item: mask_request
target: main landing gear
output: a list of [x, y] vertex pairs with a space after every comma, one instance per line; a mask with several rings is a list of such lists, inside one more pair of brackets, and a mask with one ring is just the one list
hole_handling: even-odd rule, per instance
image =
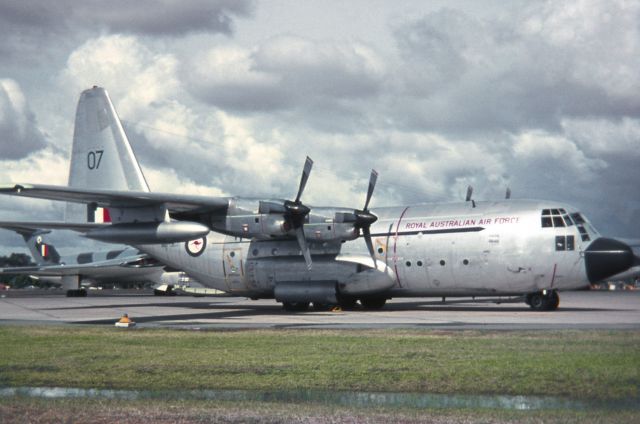
[[[356, 298], [349, 296], [341, 296], [338, 305], [332, 305], [324, 303], [313, 302], [313, 309], [317, 311], [324, 311], [331, 310], [333, 306], [339, 306], [345, 310], [356, 309], [358, 300], [359, 300], [364, 310], [378, 310], [383, 308], [386, 303], [387, 297], [370, 297]], [[301, 312], [309, 309], [310, 303], [308, 302], [283, 302], [283, 308], [285, 311], [296, 312]]]
[[538, 311], [552, 311], [557, 309], [559, 305], [559, 296], [556, 290], [545, 290], [544, 291], [532, 293], [525, 296], [525, 301], [533, 310]]
[[84, 289], [71, 289], [66, 291], [66, 297], [86, 297], [87, 295], [87, 291]]

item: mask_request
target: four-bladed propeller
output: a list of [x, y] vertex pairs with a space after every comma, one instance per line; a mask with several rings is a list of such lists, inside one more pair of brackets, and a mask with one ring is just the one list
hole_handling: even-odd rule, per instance
[[303, 204], [300, 199], [309, 177], [314, 162], [307, 156], [303, 170], [296, 198], [293, 202], [288, 200], [284, 202], [285, 212], [284, 216], [287, 223], [294, 229], [298, 243], [306, 262], [308, 269], [311, 269], [312, 265], [311, 255], [304, 233], [304, 222], [311, 209]]
[[370, 254], [374, 262], [374, 267], [377, 267], [375, 253], [371, 238], [370, 228], [372, 224], [376, 222], [378, 218], [370, 212], [368, 208], [377, 180], [378, 175], [377, 171], [372, 170], [370, 177], [369, 185], [364, 207], [362, 210], [354, 210], [355, 220], [354, 226], [361, 231]]
[[370, 228], [372, 224], [376, 222], [378, 218], [369, 211], [368, 207], [377, 181], [378, 173], [374, 170], [372, 170], [370, 177], [368, 190], [365, 202], [364, 208], [360, 210], [356, 209], [351, 213], [336, 213], [336, 221], [340, 222], [353, 223], [354, 226], [364, 238], [369, 252], [374, 262], [374, 266], [377, 266], [375, 253], [371, 237]]

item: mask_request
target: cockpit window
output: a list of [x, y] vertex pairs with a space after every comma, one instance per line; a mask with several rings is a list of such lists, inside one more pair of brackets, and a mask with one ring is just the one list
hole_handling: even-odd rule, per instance
[[585, 228], [586, 221], [580, 213], [573, 213], [572, 212], [571, 217], [575, 223], [579, 231], [582, 241], [590, 241], [590, 237], [587, 230]]
[[572, 213], [571, 216], [576, 223], [577, 224], [583, 224], [586, 222], [580, 213]]
[[573, 226], [573, 221], [569, 217], [564, 209], [543, 209], [541, 216], [541, 225], [543, 228], [554, 227], [558, 227]]

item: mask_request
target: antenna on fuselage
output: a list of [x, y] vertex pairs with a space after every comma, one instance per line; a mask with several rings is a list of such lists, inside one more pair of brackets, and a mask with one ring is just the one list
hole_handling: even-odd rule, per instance
[[472, 198], [473, 190], [473, 188], [470, 184], [467, 189], [466, 197], [465, 201], [469, 202], [470, 200], [474, 209], [476, 206], [475, 202]]

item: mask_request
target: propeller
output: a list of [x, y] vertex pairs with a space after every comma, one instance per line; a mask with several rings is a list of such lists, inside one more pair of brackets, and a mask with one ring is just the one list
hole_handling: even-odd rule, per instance
[[308, 270], [312, 269], [312, 263], [310, 251], [305, 237], [303, 228], [305, 217], [310, 213], [310, 208], [304, 205], [300, 200], [310, 174], [313, 164], [312, 159], [307, 156], [301, 177], [298, 191], [294, 201], [286, 200], [284, 203], [284, 214], [286, 222], [289, 222], [295, 232], [298, 243], [304, 257]]
[[377, 267], [376, 257], [371, 237], [370, 229], [371, 225], [377, 221], [378, 217], [370, 212], [368, 208], [377, 180], [378, 172], [372, 169], [366, 198], [364, 208], [360, 210], [356, 209], [351, 213], [342, 213], [336, 217], [339, 222], [352, 222], [354, 226], [364, 238], [369, 252], [374, 262], [374, 266]]

